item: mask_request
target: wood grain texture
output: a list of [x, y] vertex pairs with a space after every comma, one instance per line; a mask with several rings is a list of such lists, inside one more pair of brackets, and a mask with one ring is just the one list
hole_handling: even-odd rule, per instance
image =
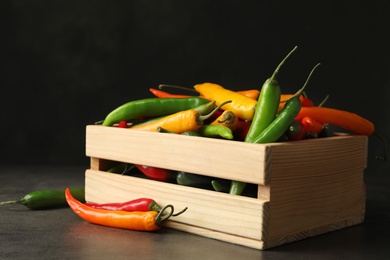
[[188, 206], [187, 212], [179, 216], [171, 218], [171, 221], [185, 223], [197, 227], [202, 227], [208, 229], [233, 235], [246, 237], [259, 240], [262, 240], [263, 205], [268, 201], [205, 190], [133, 177], [92, 170], [87, 170], [85, 182], [86, 184], [86, 201], [102, 203], [111, 202], [122, 202], [142, 197], [149, 197], [155, 199], [158, 204], [163, 206], [167, 204], [172, 204], [178, 212]]
[[[86, 200], [96, 202], [119, 202], [146, 196], [155, 198], [159, 204], [174, 204], [176, 211], [189, 207], [185, 213], [166, 222], [166, 226], [203, 236], [259, 249], [266, 249], [364, 222], [366, 191], [364, 181], [364, 170], [367, 165], [367, 136], [339, 135], [334, 137], [256, 145], [241, 142], [138, 131], [130, 131], [113, 127], [87, 126], [86, 152], [91, 158], [91, 169], [86, 171]], [[258, 198], [250, 198], [155, 181], [104, 172], [116, 161], [142, 164], [258, 184]]]
[[266, 170], [269, 166], [267, 156], [270, 148], [266, 145], [257, 145], [241, 142], [199, 137], [176, 135], [143, 131], [130, 131], [126, 129], [100, 126], [87, 126], [86, 145], [86, 156], [100, 158], [116, 161], [135, 163], [169, 169], [173, 169], [217, 177], [223, 177], [250, 183], [261, 184], [265, 184], [267, 179]]

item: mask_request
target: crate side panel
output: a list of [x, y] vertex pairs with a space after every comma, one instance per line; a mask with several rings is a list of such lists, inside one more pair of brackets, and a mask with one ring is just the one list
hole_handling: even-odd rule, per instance
[[86, 152], [87, 156], [117, 161], [133, 163], [189, 172], [252, 183], [259, 184], [266, 184], [268, 178], [266, 169], [270, 166], [268, 161], [269, 147], [266, 145], [258, 145], [226, 140], [198, 137], [194, 137], [160, 133], [156, 133], [101, 126], [87, 126], [86, 145]]
[[166, 224], [167, 227], [186, 232], [213, 239], [228, 242], [233, 244], [240, 245], [256, 249], [263, 250], [265, 249], [265, 245], [264, 241], [237, 236], [236, 235], [219, 232], [212, 230], [181, 223], [172, 221], [168, 221]]
[[278, 239], [296, 234], [304, 234], [308, 230], [314, 230], [319, 227], [332, 226], [336, 223], [354, 223], [353, 219], [360, 219], [364, 218], [366, 192], [364, 181], [364, 171], [367, 161], [367, 136], [340, 136], [329, 139], [308, 140], [307, 142], [300, 142], [298, 146], [289, 145], [272, 147], [271, 158], [271, 174], [270, 183], [271, 187], [270, 204], [269, 239]]
[[360, 167], [365, 169], [367, 165], [367, 136], [342, 135], [328, 138], [320, 138], [308, 140], [303, 140], [296, 142], [285, 142], [271, 146], [272, 150], [272, 159], [271, 163], [272, 167], [272, 178], [279, 178], [276, 176], [295, 178], [296, 174], [283, 174], [294, 170], [298, 170], [304, 172], [301, 174], [322, 174], [330, 171]]
[[301, 233], [306, 231], [315, 229], [319, 227], [332, 226], [337, 223], [355, 219], [360, 219], [364, 218], [366, 193], [363, 178], [363, 168], [359, 169], [351, 169], [344, 171], [336, 171], [328, 172], [328, 175], [320, 175], [306, 176], [303, 178], [271, 180], [272, 184], [270, 200], [269, 229], [269, 239], [273, 239]]
[[161, 205], [172, 204], [175, 208], [176, 212], [188, 206], [187, 211], [181, 215], [170, 219], [173, 221], [225, 233], [249, 238], [259, 240], [263, 240], [263, 206], [267, 201], [263, 200], [232, 195], [172, 184], [160, 182], [133, 177], [91, 170], [87, 170], [85, 183], [86, 195], [86, 200], [99, 203], [116, 202], [121, 202], [142, 197], [150, 197], [156, 199], [156, 202]]

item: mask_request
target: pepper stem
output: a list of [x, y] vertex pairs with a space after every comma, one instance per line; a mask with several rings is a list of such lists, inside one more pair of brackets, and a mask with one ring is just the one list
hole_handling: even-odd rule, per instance
[[189, 207], [185, 207], [185, 208], [177, 213], [171, 215], [174, 216], [178, 216], [185, 212], [188, 208]]
[[12, 200], [14, 201], [10, 201], [0, 202], [0, 205], [13, 204], [22, 204], [22, 201], [20, 200]]
[[[158, 226], [159, 226], [165, 221], [171, 217], [173, 215], [174, 209], [173, 205], [169, 204], [162, 208], [156, 216], [155, 219], [157, 227]], [[169, 208], [171, 209], [169, 213], [166, 215], [164, 215], [165, 210], [167, 209]]]
[[280, 68], [282, 67], [285, 62], [292, 54], [298, 47], [296, 45], [287, 55], [279, 64], [273, 73], [269, 80], [272, 81], [274, 80], [279, 72]]
[[290, 99], [292, 98], [299, 97], [302, 93], [306, 87], [313, 73], [318, 66], [322, 64], [319, 63], [315, 65], [308, 76], [303, 86], [291, 97], [289, 99], [280, 101], [280, 103], [285, 102], [286, 102]]
[[179, 89], [185, 90], [193, 92], [197, 92], [196, 93], [198, 92], [194, 89], [188, 88], [181, 86], [166, 84], [161, 84], [157, 87], [160, 89], [161, 89], [165, 87]]
[[209, 114], [205, 115], [200, 115], [199, 117], [199, 121], [200, 121], [204, 122], [203, 121], [208, 119], [218, 110], [223, 106], [228, 103], [229, 103], [233, 102], [230, 100], [228, 101], [226, 101], [222, 103], [218, 106], [213, 109]]

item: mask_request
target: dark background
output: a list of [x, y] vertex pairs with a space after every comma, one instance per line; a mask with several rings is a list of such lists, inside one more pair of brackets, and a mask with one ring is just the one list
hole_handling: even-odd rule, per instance
[[[319, 62], [323, 65], [317, 69], [306, 90], [315, 103], [319, 103], [326, 95], [330, 95], [327, 106], [351, 111], [369, 119], [375, 124], [377, 131], [388, 139], [390, 112], [389, 106], [390, 82], [389, 47], [390, 1], [250, 1], [246, 0], [232, 1], [176, 1], [172, 0], [156, 1], [123, 1], [5, 0], [0, 3], [0, 71], [1, 101], [0, 105], [2, 164], [88, 165], [88, 159], [85, 155], [85, 126], [101, 119], [114, 108], [128, 101], [152, 96], [148, 89], [162, 83], [191, 87], [195, 84], [207, 81], [217, 83], [232, 90], [259, 88], [285, 55], [297, 44], [298, 49], [281, 70], [279, 77], [283, 93], [294, 93], [304, 82], [313, 66]], [[369, 167], [375, 167], [379, 171], [388, 171], [388, 164], [375, 160], [375, 154], [383, 154], [383, 144], [377, 137], [369, 137]]]

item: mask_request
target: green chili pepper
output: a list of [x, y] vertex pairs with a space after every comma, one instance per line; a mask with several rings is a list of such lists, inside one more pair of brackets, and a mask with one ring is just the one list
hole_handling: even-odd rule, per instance
[[317, 64], [312, 70], [309, 75], [304, 85], [294, 96], [289, 99], [282, 110], [279, 114], [267, 128], [259, 135], [254, 139], [253, 143], [265, 143], [274, 142], [278, 140], [286, 131], [290, 125], [294, 122], [295, 118], [299, 113], [302, 106], [299, 96], [302, 92], [306, 86], [314, 70], [321, 64]]
[[[282, 60], [275, 70], [271, 77], [266, 80], [262, 86], [251, 124], [244, 141], [247, 142], [253, 143], [256, 137], [264, 131], [275, 118], [277, 113], [280, 101], [281, 90], [278, 82], [276, 78], [280, 68], [291, 55], [297, 48], [296, 45], [293, 50], [289, 52], [287, 56]], [[244, 190], [247, 184], [242, 182], [232, 180], [229, 194], [241, 195]]]
[[[65, 189], [63, 190], [40, 190], [31, 192], [27, 194], [19, 200], [8, 201], [4, 202], [0, 202], [0, 205], [11, 204], [21, 204], [31, 209], [38, 210], [55, 208], [68, 207], [68, 204], [65, 198]], [[70, 190], [76, 199], [77, 198], [80, 202], [81, 201], [85, 202], [85, 192], [84, 188], [75, 188]]]
[[205, 137], [216, 138], [222, 138], [231, 140], [234, 138], [233, 133], [231, 129], [225, 126], [221, 125], [216, 125], [210, 124], [212, 125], [204, 125], [202, 126], [197, 130], [200, 135]]
[[188, 131], [181, 133], [181, 135], [192, 136], [202, 136], [196, 131]]
[[212, 189], [211, 181], [212, 183], [213, 178], [210, 177], [197, 174], [190, 173], [184, 172], [178, 172], [177, 177], [176, 175], [176, 180], [179, 185], [189, 186], [194, 187], [208, 189]]
[[265, 143], [274, 142], [284, 134], [287, 129], [292, 123], [299, 112], [301, 107], [301, 103], [299, 97], [291, 97], [287, 102], [283, 109], [275, 119], [252, 143]]
[[245, 142], [251, 142], [274, 120], [279, 107], [281, 91], [278, 81], [277, 82], [276, 77], [281, 67], [285, 62], [298, 47], [294, 47], [294, 48], [280, 63], [275, 70], [271, 77], [266, 80], [261, 89], [252, 122], [245, 139]]
[[213, 179], [211, 183], [215, 191], [222, 192], [229, 192], [230, 187], [231, 183], [231, 181], [224, 179]]
[[103, 121], [102, 125], [107, 126], [111, 126], [114, 124], [124, 120], [130, 120], [137, 119], [141, 117], [155, 117], [172, 114], [183, 110], [192, 109], [201, 105], [210, 102], [204, 98], [196, 97], [190, 97], [188, 98], [150, 98], [132, 101], [124, 104], [118, 107], [109, 113]]
[[[314, 70], [321, 64], [317, 64], [312, 70], [309, 75], [304, 85], [293, 97], [289, 99], [284, 107], [277, 117], [264, 129], [262, 133], [255, 138], [251, 143], [265, 143], [274, 142], [283, 136], [289, 125], [293, 122], [295, 118], [298, 114], [302, 106], [300, 101], [299, 96], [304, 90]], [[239, 195], [243, 192], [247, 184], [242, 182], [232, 180], [230, 191], [229, 193]]]

